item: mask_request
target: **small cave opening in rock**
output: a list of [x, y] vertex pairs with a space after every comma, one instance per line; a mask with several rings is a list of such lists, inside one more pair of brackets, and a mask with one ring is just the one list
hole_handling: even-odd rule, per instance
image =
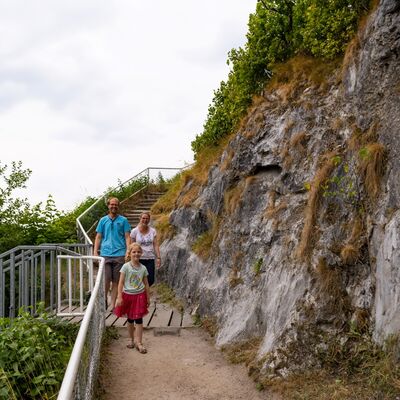
[[276, 164], [271, 164], [267, 165], [256, 165], [252, 172], [252, 175], [265, 175], [278, 176], [280, 175], [282, 171], [282, 167]]

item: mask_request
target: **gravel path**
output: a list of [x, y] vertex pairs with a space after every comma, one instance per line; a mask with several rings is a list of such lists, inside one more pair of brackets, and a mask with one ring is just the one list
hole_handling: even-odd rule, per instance
[[200, 328], [182, 329], [179, 336], [171, 335], [154, 336], [153, 330], [145, 330], [143, 341], [148, 350], [147, 354], [140, 354], [137, 350], [127, 349], [128, 337], [127, 328], [119, 328], [120, 338], [112, 342], [108, 348], [103, 370], [100, 380], [105, 392], [102, 396], [102, 400], [155, 400], [234, 400], [277, 400], [273, 396], [257, 391], [254, 383], [247, 375], [244, 365], [233, 365], [227, 362], [219, 351], [215, 349], [207, 335]]

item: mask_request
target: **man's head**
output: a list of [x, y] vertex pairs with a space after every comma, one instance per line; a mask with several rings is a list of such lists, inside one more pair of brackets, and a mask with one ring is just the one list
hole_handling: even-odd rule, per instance
[[119, 206], [119, 202], [118, 198], [114, 197], [108, 199], [107, 204], [109, 212], [110, 215], [115, 216], [118, 214]]

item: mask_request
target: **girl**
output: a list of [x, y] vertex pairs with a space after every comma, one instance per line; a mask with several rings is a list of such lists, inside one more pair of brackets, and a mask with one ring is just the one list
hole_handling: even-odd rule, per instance
[[147, 277], [148, 273], [146, 267], [139, 262], [142, 252], [142, 247], [137, 243], [132, 243], [129, 247], [129, 252], [130, 260], [121, 267], [119, 280], [117, 300], [114, 312], [118, 317], [126, 316], [128, 319], [128, 330], [131, 340], [127, 347], [130, 348], [136, 348], [139, 352], [143, 354], [147, 352], [146, 348], [142, 345], [143, 327], [143, 318], [148, 312], [148, 307], [150, 303], [149, 286]]

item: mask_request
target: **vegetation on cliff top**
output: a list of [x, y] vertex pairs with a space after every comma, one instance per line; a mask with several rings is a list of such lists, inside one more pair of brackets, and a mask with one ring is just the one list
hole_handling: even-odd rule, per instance
[[275, 64], [283, 62], [297, 54], [302, 54], [329, 60], [342, 55], [348, 43], [356, 31], [359, 18], [368, 10], [370, 0], [284, 0], [280, 1], [270, 0], [258, 0], [255, 12], [250, 15], [248, 26], [247, 41], [243, 48], [233, 49], [229, 52], [227, 63], [232, 66], [227, 81], [222, 81], [219, 88], [214, 92], [214, 98], [208, 109], [208, 114], [201, 134], [197, 135], [191, 146], [197, 159], [199, 153], [204, 149], [218, 144], [222, 138], [230, 134], [238, 127], [240, 120], [245, 114], [252, 101], [253, 96], [261, 93], [266, 83], [272, 76], [272, 69]]

